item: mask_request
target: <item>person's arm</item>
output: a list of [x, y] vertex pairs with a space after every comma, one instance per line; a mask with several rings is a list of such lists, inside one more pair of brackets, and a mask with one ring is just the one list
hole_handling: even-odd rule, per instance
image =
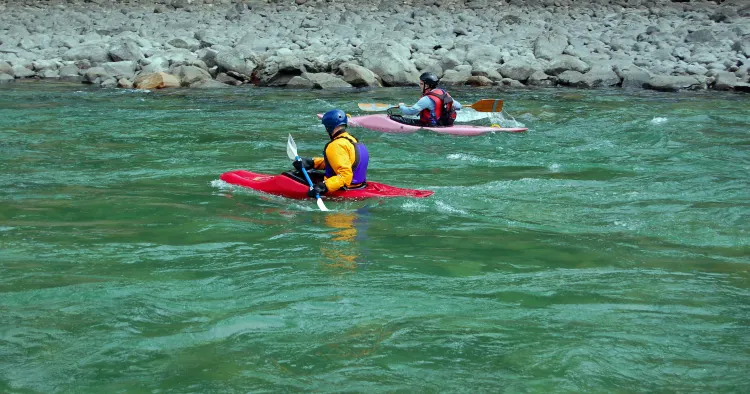
[[423, 96], [416, 104], [410, 107], [405, 106], [403, 103], [399, 104], [399, 108], [404, 115], [413, 115], [417, 114], [426, 108], [434, 111], [434, 103], [428, 96]]
[[462, 105], [456, 100], [454, 98], [453, 105], [454, 110], [458, 111], [462, 109]]
[[345, 186], [350, 186], [353, 178], [353, 165], [352, 158], [355, 157], [353, 150], [354, 146], [340, 139], [328, 145], [326, 152], [331, 168], [336, 175], [325, 180], [328, 191], [335, 191], [340, 189]]
[[314, 157], [313, 160], [314, 164], [313, 168], [319, 170], [324, 170], [325, 168], [325, 162], [324, 158], [320, 157]]

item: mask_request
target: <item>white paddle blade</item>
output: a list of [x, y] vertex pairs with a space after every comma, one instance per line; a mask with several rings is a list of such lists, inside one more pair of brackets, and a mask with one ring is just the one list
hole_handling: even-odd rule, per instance
[[395, 106], [391, 104], [377, 103], [358, 103], [358, 107], [364, 111], [384, 111], [390, 108], [394, 108]]
[[297, 148], [295, 143], [290, 133], [288, 137], [287, 150], [287, 154], [290, 160], [296, 160], [297, 154]]
[[317, 205], [321, 211], [328, 211], [330, 210], [326, 207], [321, 198], [318, 198], [317, 201]]

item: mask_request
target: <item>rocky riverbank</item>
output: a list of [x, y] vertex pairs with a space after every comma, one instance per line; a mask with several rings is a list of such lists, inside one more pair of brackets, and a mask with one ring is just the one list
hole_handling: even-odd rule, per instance
[[432, 71], [441, 76], [443, 85], [502, 86], [506, 87], [549, 86], [645, 88], [668, 91], [708, 89], [750, 91], [750, 4], [745, 0], [709, 1], [633, 0], [594, 0], [585, 2], [568, 0], [417, 0], [409, 2], [386, 0], [357, 1], [293, 0], [276, 1], [198, 0], [116, 1], [94, 0], [0, 0], [0, 83], [22, 78], [77, 80], [106, 87], [143, 88], [175, 87], [210, 88], [244, 84], [313, 89], [415, 85], [421, 72]]

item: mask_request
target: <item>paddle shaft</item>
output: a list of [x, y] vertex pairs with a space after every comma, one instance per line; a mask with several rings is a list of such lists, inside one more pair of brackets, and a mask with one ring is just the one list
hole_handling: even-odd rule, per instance
[[[483, 99], [464, 107], [469, 107], [478, 112], [501, 112], [503, 107], [503, 100], [499, 99]], [[393, 108], [397, 108], [399, 107], [390, 104], [378, 103], [358, 103], [359, 108], [365, 111], [384, 111]]]

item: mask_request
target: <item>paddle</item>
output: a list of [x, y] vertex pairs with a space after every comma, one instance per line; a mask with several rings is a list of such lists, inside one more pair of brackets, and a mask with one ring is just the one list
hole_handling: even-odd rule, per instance
[[[503, 100], [499, 99], [482, 99], [472, 104], [462, 106], [465, 108], [471, 108], [478, 112], [501, 112], [503, 107]], [[364, 111], [384, 111], [390, 108], [396, 108], [399, 106], [381, 103], [358, 103], [358, 107]]]
[[[290, 160], [301, 161], [301, 159], [297, 153], [297, 148], [295, 143], [290, 133], [288, 137], [287, 150], [287, 154]], [[318, 193], [316, 193], [317, 205], [321, 211], [328, 211], [330, 210], [326, 207]], [[301, 166], [301, 170], [311, 190], [313, 189], [313, 184], [304, 166]]]

